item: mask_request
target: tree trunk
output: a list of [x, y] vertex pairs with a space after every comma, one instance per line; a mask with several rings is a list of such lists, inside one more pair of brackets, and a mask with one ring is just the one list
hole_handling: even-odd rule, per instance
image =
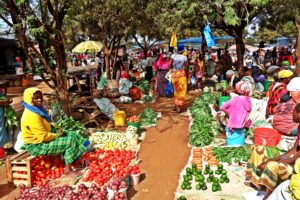
[[110, 53], [109, 49], [105, 46], [104, 47], [104, 59], [105, 63], [104, 61], [106, 71], [106, 75], [107, 79], [110, 79], [110, 60], [109, 62]]
[[245, 44], [243, 40], [243, 30], [240, 30], [236, 31], [238, 37], [235, 38], [236, 46], [237, 61], [238, 67], [238, 71], [241, 73], [243, 69], [244, 65], [244, 60], [245, 48]]
[[207, 47], [207, 42], [206, 44], [205, 36], [203, 30], [205, 28], [202, 28], [201, 35], [202, 39], [201, 50], [201, 55], [200, 60], [203, 61], [204, 67], [205, 65], [205, 55]]
[[296, 57], [297, 59], [295, 72], [296, 76], [299, 76], [300, 74], [300, 22], [296, 21], [295, 24], [297, 33], [296, 38]]

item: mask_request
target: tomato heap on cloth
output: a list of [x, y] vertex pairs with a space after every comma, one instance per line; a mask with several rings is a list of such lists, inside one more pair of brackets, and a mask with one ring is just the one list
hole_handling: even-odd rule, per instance
[[101, 186], [105, 183], [109, 181], [112, 177], [125, 178], [132, 174], [136, 174], [140, 173], [138, 166], [130, 166], [131, 161], [135, 158], [135, 152], [130, 150], [129, 151], [125, 150], [121, 150], [117, 149], [113, 151], [111, 150], [106, 151], [99, 149], [94, 152], [85, 154], [84, 159], [90, 162], [89, 171], [86, 177], [84, 177], [83, 181], [94, 181]]

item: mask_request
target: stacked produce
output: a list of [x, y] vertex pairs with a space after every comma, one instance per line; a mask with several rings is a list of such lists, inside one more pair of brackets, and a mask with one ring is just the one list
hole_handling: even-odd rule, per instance
[[112, 132], [96, 132], [91, 135], [90, 140], [91, 144], [94, 145], [95, 148], [98, 148], [106, 150], [123, 149], [127, 147], [129, 141], [128, 141], [126, 136], [124, 133], [116, 132], [110, 131]]
[[32, 184], [35, 185], [45, 185], [47, 184], [49, 180], [59, 178], [64, 172], [64, 167], [65, 165], [63, 160], [58, 156], [38, 156], [32, 160], [31, 165], [32, 171], [31, 169]]
[[150, 126], [156, 124], [157, 116], [158, 114], [155, 112], [150, 108], [145, 108], [140, 117], [141, 126]]
[[232, 161], [241, 162], [239, 161], [246, 162], [247, 162], [250, 157], [251, 151], [250, 147], [244, 146], [246, 147], [213, 147], [212, 150], [217, 159], [221, 162], [232, 163]]
[[212, 183], [212, 187], [211, 187], [213, 192], [220, 191], [222, 190], [221, 185], [221, 184], [225, 183], [229, 183], [229, 179], [227, 175], [227, 171], [224, 169], [222, 164], [219, 164], [216, 171], [215, 169], [215, 171], [210, 168], [210, 165], [206, 165], [204, 171], [197, 169], [197, 165], [196, 164], [192, 164], [192, 168], [188, 167], [186, 169], [186, 173], [183, 177], [183, 181], [181, 184], [181, 189], [184, 190], [190, 190], [192, 189], [192, 185], [191, 181], [193, 181], [193, 177], [195, 177], [196, 186], [196, 190], [207, 190], [208, 186], [207, 187], [207, 183]]
[[140, 89], [142, 93], [147, 94], [149, 94], [150, 89], [151, 91], [151, 86], [147, 80], [143, 79], [139, 80], [136, 84]]
[[136, 115], [132, 115], [134, 116], [127, 117], [126, 121], [129, 122], [139, 122], [140, 121], [140, 117]]
[[117, 149], [113, 151], [111, 150], [105, 151], [100, 149], [92, 153], [85, 153], [84, 158], [90, 162], [89, 171], [87, 175], [83, 180], [86, 181], [94, 181], [101, 186], [110, 180], [112, 177], [117, 178], [121, 178], [123, 179], [127, 177], [131, 174], [136, 174], [140, 173], [139, 167], [135, 165], [131, 165], [132, 160], [135, 158], [135, 152], [133, 151], [121, 150]]
[[196, 99], [192, 106], [191, 110], [193, 121], [193, 122], [190, 128], [190, 137], [189, 141], [192, 146], [200, 147], [203, 146], [211, 144], [214, 138], [220, 131], [220, 127], [218, 123], [215, 118], [211, 115], [211, 111], [209, 107], [209, 104], [214, 104], [216, 101], [218, 94], [216, 93], [204, 93]]

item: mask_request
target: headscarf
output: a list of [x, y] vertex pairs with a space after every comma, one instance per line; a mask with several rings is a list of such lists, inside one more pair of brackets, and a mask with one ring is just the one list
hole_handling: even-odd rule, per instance
[[155, 71], [157, 71], [159, 69], [168, 70], [169, 64], [169, 62], [167, 58], [166, 60], [166, 55], [167, 54], [164, 53], [160, 54], [160, 55], [158, 59], [153, 65]]
[[[295, 77], [292, 79], [291, 80], [287, 86], [287, 90], [291, 92], [300, 92], [300, 77]], [[288, 69], [287, 71], [289, 71]]]
[[252, 95], [252, 92], [253, 88], [251, 83], [250, 82], [238, 81], [240, 82], [236, 83], [236, 88], [237, 92], [241, 95], [250, 96]]
[[282, 79], [290, 77], [294, 74], [293, 73], [291, 70], [281, 70], [278, 74], [278, 78]]
[[41, 91], [37, 88], [33, 87], [31, 88], [27, 88], [24, 92], [23, 97], [23, 101], [21, 103], [25, 109], [26, 109], [39, 115], [45, 119], [49, 122], [51, 122], [51, 118], [48, 114], [44, 107], [40, 106], [34, 106], [32, 102], [32, 99], [35, 93], [39, 91], [40, 93]]

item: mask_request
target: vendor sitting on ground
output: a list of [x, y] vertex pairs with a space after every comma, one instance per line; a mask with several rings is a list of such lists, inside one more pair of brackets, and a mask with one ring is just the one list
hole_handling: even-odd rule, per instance
[[[221, 105], [220, 110], [225, 112], [228, 116], [228, 123], [226, 126], [226, 133], [228, 133], [236, 130], [237, 129], [243, 129], [248, 126], [249, 126], [249, 120], [248, 118], [251, 111], [251, 101], [249, 96], [250, 92], [250, 88], [249, 88], [247, 83], [242, 82], [238, 82], [236, 85], [236, 89], [238, 93], [241, 96], [236, 96], [231, 99], [231, 100]], [[219, 116], [217, 117], [220, 117], [220, 113]]]
[[282, 70], [278, 73], [278, 77], [280, 80], [280, 82], [275, 82], [272, 84], [271, 85], [268, 91], [266, 96], [270, 98], [269, 99], [267, 109], [267, 115], [274, 115], [276, 112], [276, 107], [279, 102], [281, 97], [285, 94], [287, 94], [286, 86], [290, 81], [293, 76], [293, 72], [289, 70]]
[[22, 116], [21, 121], [21, 125], [22, 137], [24, 141], [25, 147], [31, 155], [35, 156], [44, 155], [54, 155], [63, 154], [65, 161], [66, 166], [65, 169], [65, 173], [69, 173], [71, 169], [70, 165], [77, 159], [86, 151], [86, 147], [89, 143], [89, 141], [74, 132], [69, 131], [65, 133], [59, 130], [60, 134], [55, 133], [54, 129], [50, 125], [51, 119], [46, 110], [42, 107], [43, 101], [43, 96], [41, 91], [37, 88], [29, 88], [24, 91], [23, 101], [22, 104], [25, 109]]
[[[264, 199], [267, 199], [268, 197], [277, 186], [281, 182], [286, 180], [290, 178], [293, 172], [293, 168], [292, 167], [299, 156], [300, 158], [300, 149], [299, 130], [298, 133], [298, 138], [294, 145], [294, 147], [282, 156], [276, 147], [268, 147], [257, 145], [253, 145], [251, 155], [249, 160], [248, 160], [246, 172], [246, 179], [256, 186], [259, 190], [266, 190], [266, 195]], [[299, 123], [300, 121], [300, 104], [297, 104], [293, 112], [293, 121]]]
[[293, 111], [296, 105], [296, 104], [300, 102], [300, 77], [294, 77], [287, 86], [287, 88], [288, 94], [283, 95], [280, 100], [276, 108], [276, 113], [274, 114], [273, 123], [273, 127], [280, 133], [284, 135], [291, 136], [296, 136], [298, 129], [298, 123], [294, 122], [293, 119]]

